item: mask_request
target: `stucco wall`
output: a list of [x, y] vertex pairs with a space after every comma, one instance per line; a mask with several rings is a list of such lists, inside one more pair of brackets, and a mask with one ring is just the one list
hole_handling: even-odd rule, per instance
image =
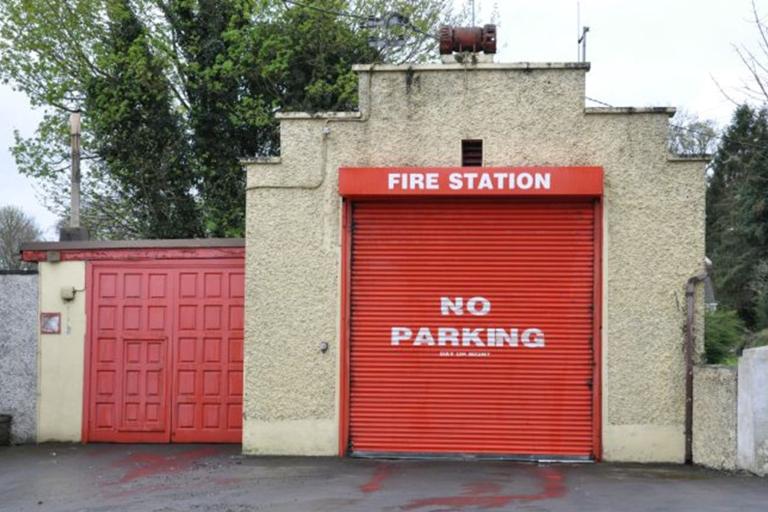
[[693, 454], [694, 463], [718, 469], [732, 470], [736, 468], [737, 428], [737, 369], [732, 367], [708, 365], [695, 367], [694, 372]]
[[0, 274], [0, 317], [4, 325], [0, 329], [0, 414], [12, 414], [11, 443], [16, 444], [34, 442], [36, 435], [36, 398], [38, 307], [38, 274]]
[[[603, 347], [603, 444], [605, 460], [682, 461], [684, 454], [684, 403], [682, 335], [685, 280], [701, 269], [704, 253], [704, 178], [703, 163], [668, 159], [666, 144], [669, 110], [584, 109], [585, 67], [549, 64], [538, 66], [522, 65], [432, 66], [360, 68], [360, 114], [284, 115], [281, 124], [281, 158], [249, 164], [247, 204], [247, 288], [244, 450], [249, 453], [334, 454], [338, 449], [340, 206], [337, 171], [340, 166], [459, 166], [462, 139], [484, 140], [484, 166], [599, 165], [605, 168]], [[331, 343], [331, 351], [322, 355], [317, 347], [322, 340]]]
[[[40, 312], [61, 312], [61, 334], [39, 335], [38, 356], [38, 442], [53, 441], [81, 441], [84, 367], [84, 347], [86, 318], [85, 309], [85, 261], [39, 263]], [[77, 291], [73, 301], [61, 300], [61, 287], [74, 287]]]

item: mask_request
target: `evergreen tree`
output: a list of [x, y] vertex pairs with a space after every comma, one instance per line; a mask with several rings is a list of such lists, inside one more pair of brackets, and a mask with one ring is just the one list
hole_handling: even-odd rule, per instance
[[110, 0], [107, 5], [108, 26], [103, 43], [103, 49], [96, 61], [101, 73], [90, 76], [85, 84], [85, 108], [88, 113], [92, 141], [91, 149], [99, 158], [92, 169], [93, 175], [111, 181], [121, 199], [131, 202], [136, 235], [151, 238], [175, 238], [204, 235], [197, 204], [193, 195], [196, 179], [190, 168], [189, 149], [179, 115], [174, 109], [171, 91], [160, 60], [151, 49], [146, 29], [131, 10], [128, 0]]
[[245, 177], [239, 159], [245, 156], [277, 154], [279, 142], [277, 128], [273, 114], [277, 109], [306, 111], [352, 109], [356, 104], [356, 78], [350, 66], [357, 62], [372, 62], [376, 57], [365, 37], [335, 15], [329, 15], [329, 9], [344, 10], [346, 3], [338, 0], [320, 2], [311, 0], [301, 5], [286, 5], [270, 10], [237, 0], [170, 0], [163, 10], [180, 50], [178, 66], [184, 76], [184, 90], [189, 106], [189, 118], [196, 169], [200, 179], [199, 191], [203, 201], [206, 231], [214, 236], [242, 236], [244, 227]]
[[749, 328], [756, 329], [766, 327], [768, 312], [763, 310], [768, 306], [765, 270], [768, 265], [768, 110], [764, 107], [757, 109], [744, 105], [736, 110], [730, 126], [725, 130], [712, 165], [712, 172], [707, 193], [707, 254], [712, 258], [715, 268], [714, 280], [719, 301], [726, 306], [736, 309]]

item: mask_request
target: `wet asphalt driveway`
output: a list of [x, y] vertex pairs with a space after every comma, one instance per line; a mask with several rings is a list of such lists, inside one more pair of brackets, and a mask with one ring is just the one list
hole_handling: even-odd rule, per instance
[[768, 479], [680, 466], [593, 464], [567, 465], [542, 465], [493, 461], [384, 461], [330, 458], [241, 457], [238, 446], [192, 445], [42, 445], [0, 448], [0, 510], [25, 511], [234, 511], [468, 511], [477, 510], [562, 511], [768, 511]]

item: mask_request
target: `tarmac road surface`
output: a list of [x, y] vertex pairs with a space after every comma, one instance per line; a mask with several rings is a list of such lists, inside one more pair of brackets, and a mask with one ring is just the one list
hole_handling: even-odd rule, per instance
[[606, 464], [533, 464], [498, 461], [439, 461], [241, 456], [239, 445], [49, 445], [0, 448], [0, 511], [139, 511], [143, 512], [358, 511], [415, 511], [419, 512], [496, 510], [537, 512], [574, 511], [768, 511], [768, 479], [734, 473], [722, 473], [695, 467], [670, 465]]

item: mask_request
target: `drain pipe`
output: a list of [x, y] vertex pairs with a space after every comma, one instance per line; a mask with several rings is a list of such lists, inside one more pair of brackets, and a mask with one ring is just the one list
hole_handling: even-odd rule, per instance
[[[693, 434], [693, 375], [695, 344], [694, 330], [695, 316], [695, 295], [696, 285], [704, 281], [708, 275], [706, 270], [688, 279], [685, 292], [686, 298], [686, 318], [684, 348], [685, 370], [685, 464], [691, 465], [693, 461], [693, 452], [692, 448]], [[709, 260], [705, 259], [706, 268], [708, 269], [711, 264]]]

